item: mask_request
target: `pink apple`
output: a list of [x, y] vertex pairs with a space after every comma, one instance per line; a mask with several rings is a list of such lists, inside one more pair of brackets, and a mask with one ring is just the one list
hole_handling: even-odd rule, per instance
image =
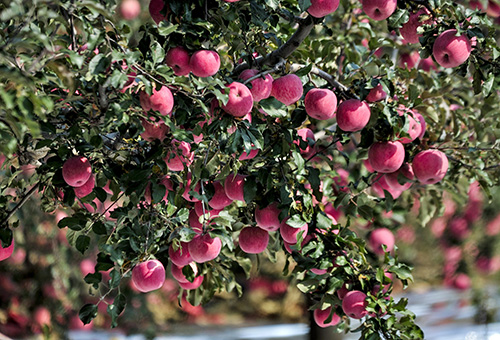
[[203, 223], [199, 220], [204, 221], [204, 218], [200, 220], [200, 216], [196, 214], [196, 212], [195, 210], [191, 210], [189, 213], [188, 223], [192, 230], [193, 229], [197, 234], [201, 234], [203, 231]]
[[164, 20], [167, 20], [167, 17], [165, 15], [161, 14], [161, 12], [164, 8], [165, 4], [164, 0], [150, 0], [149, 7], [149, 11], [152, 18], [155, 22], [157, 24]]
[[[190, 282], [185, 276], [183, 273], [183, 267], [172, 264], [171, 269], [172, 276], [179, 282], [185, 283]], [[195, 276], [197, 275], [198, 271], [196, 264], [193, 262], [189, 263], [188, 266], [190, 266], [192, 271], [193, 271]]]
[[259, 151], [259, 149], [253, 149], [249, 151], [251, 152], [244, 152], [240, 155], [238, 159], [242, 161], [252, 159], [256, 157]]
[[2, 261], [10, 257], [12, 254], [14, 250], [14, 239], [12, 239], [12, 241], [10, 245], [4, 248], [4, 246], [3, 248], [0, 242], [0, 261]]
[[178, 76], [183, 76], [187, 75], [191, 72], [190, 65], [190, 57], [188, 52], [183, 46], [178, 46], [171, 49], [166, 53], [165, 60], [166, 64], [174, 70], [174, 74]]
[[370, 246], [374, 253], [381, 255], [385, 253], [382, 247], [383, 244], [387, 247], [385, 251], [390, 252], [394, 249], [395, 242], [395, 238], [393, 233], [389, 229], [385, 228], [377, 228], [371, 232], [370, 236], [369, 241]]
[[149, 141], [153, 141], [158, 138], [161, 142], [165, 138], [168, 128], [163, 121], [155, 122], [150, 121], [144, 118], [140, 118], [144, 131], [140, 136], [145, 140]]
[[188, 248], [188, 243], [184, 242], [181, 242], [180, 247], [176, 250], [175, 251], [173, 245], [170, 245], [168, 251], [169, 257], [172, 263], [175, 265], [182, 267], [189, 264], [192, 260]]
[[368, 123], [370, 119], [371, 113], [370, 108], [367, 103], [356, 99], [350, 99], [342, 102], [339, 106], [337, 110], [337, 121], [338, 127], [344, 131], [351, 132], [362, 130]]
[[[271, 75], [267, 73], [267, 75], [258, 78], [251, 81], [252, 88], [250, 90], [254, 102], [258, 102], [269, 97], [271, 95], [273, 79]], [[239, 79], [246, 80], [260, 73], [255, 69], [246, 69], [239, 75]]]
[[279, 221], [279, 216], [281, 212], [278, 208], [278, 203], [272, 203], [263, 209], [256, 207], [255, 214], [255, 219], [258, 226], [263, 229], [269, 231], [275, 231], [279, 229], [281, 224], [280, 219]]
[[[408, 163], [404, 163], [398, 171], [392, 173], [388, 173], [384, 175], [387, 184], [393, 189], [399, 191], [404, 191], [409, 189], [413, 185], [412, 181], [414, 178], [414, 173], [412, 167]], [[400, 184], [399, 179], [400, 175], [409, 181]]]
[[161, 86], [160, 90], [153, 89], [152, 94], [150, 95], [143, 91], [140, 94], [140, 100], [141, 106], [147, 113], [149, 110], [158, 111], [162, 115], [167, 116], [165, 115], [171, 116], [174, 103], [174, 99], [172, 94], [169, 88], [165, 86]]
[[366, 298], [367, 298], [366, 294], [358, 290], [354, 290], [347, 293], [344, 297], [342, 301], [342, 308], [345, 314], [352, 318], [356, 319], [360, 319], [368, 314], [366, 310], [367, 304]]
[[297, 102], [302, 96], [303, 92], [303, 87], [302, 83], [300, 79], [297, 75], [293, 74], [289, 74], [274, 80], [272, 86], [272, 90], [271, 95], [284, 104], [288, 106], [293, 104]]
[[280, 226], [280, 232], [282, 239], [286, 242], [290, 244], [296, 244], [297, 242], [297, 238], [302, 232], [302, 238], [305, 239], [307, 235], [308, 231], [308, 224], [306, 223], [302, 226], [299, 228], [295, 228], [290, 226], [285, 222], [289, 219], [284, 219], [286, 220], [283, 220]]
[[231, 174], [225, 179], [224, 186], [224, 190], [227, 197], [232, 200], [244, 201], [244, 188], [245, 180], [246, 176], [241, 175], [237, 174]]
[[89, 179], [91, 175], [92, 171], [90, 163], [86, 157], [80, 156], [76, 156], [70, 158], [63, 163], [62, 174], [64, 179], [67, 184], [73, 187], [79, 187], [84, 185]]
[[420, 59], [420, 54], [416, 51], [411, 52], [413, 53], [402, 53], [399, 58], [399, 61], [398, 66], [401, 68], [406, 68], [409, 70], [411, 70], [417, 66]]
[[384, 189], [386, 191], [395, 199], [399, 198], [403, 191], [401, 190], [396, 189], [388, 185], [386, 178], [386, 174], [378, 174], [374, 180], [372, 184], [372, 189], [375, 195], [382, 198], [385, 197]]
[[160, 261], [156, 260], [150, 260], [139, 263], [135, 266], [132, 271], [132, 280], [138, 290], [145, 293], [161, 288], [165, 280], [165, 269], [163, 265]]
[[82, 198], [90, 194], [95, 186], [95, 178], [93, 174], [92, 173], [86, 183], [79, 187], [75, 187], [74, 190], [75, 194], [78, 198]]
[[210, 50], [198, 50], [191, 56], [189, 65], [193, 74], [198, 77], [207, 77], [215, 75], [219, 71], [220, 65], [220, 58], [218, 53], [214, 51]]
[[239, 238], [239, 245], [242, 250], [246, 253], [251, 254], [257, 254], [263, 252], [267, 247], [269, 240], [269, 235], [268, 231], [258, 227], [245, 227], [240, 231]]
[[365, 97], [366, 101], [371, 102], [371, 103], [380, 101], [384, 100], [387, 96], [387, 94], [383, 89], [382, 84], [379, 83], [379, 84], [370, 90], [370, 91], [366, 98]]
[[422, 139], [425, 133], [426, 129], [426, 124], [425, 119], [420, 113], [413, 111], [414, 115], [418, 120], [420, 123], [421, 130], [419, 135], [418, 136], [419, 139]]
[[205, 214], [209, 214], [211, 219], [212, 218], [217, 217], [222, 210], [210, 209], [209, 210], [209, 206], [205, 205], [205, 211], [203, 211], [203, 205], [201, 201], [199, 201], [194, 204], [194, 209], [197, 216], [201, 216]]
[[[190, 202], [198, 202], [199, 200], [193, 196], [191, 196], [188, 192], [193, 191], [199, 194], [200, 193], [200, 189], [201, 187], [200, 182], [197, 182], [194, 188], [191, 188], [192, 176], [192, 175], [189, 171], [187, 174], [187, 180], [186, 185], [184, 191], [182, 195], [183, 198]], [[181, 184], [181, 188], [184, 187], [184, 184]]]
[[[329, 307], [323, 310], [319, 309], [319, 308], [314, 310], [313, 315], [314, 320], [319, 327], [324, 328], [332, 326], [334, 326], [340, 323], [341, 319], [337, 314], [333, 313], [332, 315], [332, 312], [332, 307]], [[327, 323], [326, 324], [326, 320], [330, 317], [331, 313], [332, 317], [331, 322]]]
[[404, 108], [398, 109], [398, 114], [401, 116], [406, 115], [404, 119], [407, 119], [409, 123], [408, 131], [407, 132], [409, 136], [410, 137], [404, 137], [399, 139], [400, 142], [404, 144], [408, 144], [412, 142], [420, 136], [422, 127], [420, 124], [420, 120], [418, 120], [415, 116], [413, 112], [413, 111], [407, 109], [403, 107]]
[[[316, 141], [314, 133], [311, 129], [307, 128], [303, 128], [296, 131], [298, 135], [303, 141], [307, 143], [307, 147], [304, 149], [300, 149], [300, 153], [304, 156], [302, 157], [308, 158], [314, 154], [315, 152], [314, 142]], [[299, 141], [295, 140], [294, 144], [301, 146], [300, 145]]]
[[407, 42], [412, 44], [419, 43], [419, 38], [423, 35], [417, 33], [417, 28], [424, 24], [429, 24], [433, 21], [429, 19], [422, 21], [422, 17], [428, 16], [431, 13], [425, 8], [421, 8], [419, 11], [411, 13], [410, 16], [409, 21], [404, 24], [399, 30], [401, 35]]
[[214, 195], [213, 196], [208, 203], [211, 208], [218, 210], [222, 210], [233, 202], [233, 200], [229, 198], [226, 194], [224, 189], [219, 181], [217, 181], [213, 183], [215, 191]]
[[461, 273], [457, 275], [456, 276], [453, 281], [453, 287], [460, 290], [466, 290], [472, 287], [472, 282], [470, 278], [467, 274], [463, 273]]
[[374, 171], [385, 173], [389, 173], [394, 172], [400, 168], [404, 161], [405, 155], [405, 150], [403, 144], [398, 141], [390, 141], [388, 142], [377, 142], [373, 144], [369, 149], [368, 154], [368, 159], [370, 164]]
[[337, 108], [337, 98], [333, 91], [326, 89], [322, 89], [316, 88], [310, 90], [306, 95], [304, 101], [306, 111], [309, 116], [316, 119], [321, 120], [327, 120], [333, 118], [334, 115]]
[[487, 15], [492, 16], [490, 17], [496, 18], [500, 17], [500, 4], [497, 2], [499, 1], [488, 0], [488, 2], [486, 10]]
[[39, 330], [41, 331], [41, 326], [42, 328], [45, 324], [47, 326], [51, 326], [51, 314], [49, 310], [45, 307], [41, 306], [36, 308], [33, 315], [33, 319], [36, 325], [40, 328]]
[[173, 139], [171, 143], [171, 147], [173, 150], [168, 152], [167, 156], [164, 160], [167, 166], [170, 171], [183, 171], [185, 167], [189, 167], [194, 159], [194, 152], [191, 152], [191, 145], [184, 141], [180, 141]]
[[418, 65], [418, 68], [424, 70], [425, 72], [429, 72], [432, 68], [432, 70], [437, 70], [437, 68], [431, 56], [427, 58], [423, 59], [420, 59], [420, 61]]
[[219, 254], [221, 250], [222, 246], [221, 240], [217, 237], [213, 238], [207, 233], [207, 234], [197, 236], [192, 240], [188, 244], [188, 249], [191, 256], [194, 261], [198, 263], [202, 263], [210, 261], [216, 258]]
[[192, 281], [194, 282], [179, 282], [179, 286], [184, 289], [187, 290], [198, 289], [196, 288], [200, 287], [204, 279], [204, 276], [198, 276]]
[[396, 9], [397, 5], [397, 0], [361, 0], [362, 8], [366, 15], [374, 20], [379, 21], [384, 20], [391, 16]]
[[141, 6], [139, 1], [137, 0], [122, 0], [122, 1], [119, 6], [119, 12], [122, 17], [126, 20], [132, 20], [136, 18], [140, 13], [141, 11]]
[[227, 104], [222, 105], [222, 109], [226, 112], [235, 117], [242, 117], [248, 114], [252, 111], [253, 105], [253, 99], [251, 91], [244, 84], [237, 82], [233, 82], [228, 86], [229, 90], [229, 98]]
[[418, 153], [414, 158], [412, 164], [413, 170], [416, 177], [422, 184], [434, 184], [440, 182], [445, 176], [447, 172], [449, 164], [447, 157], [444, 153], [438, 150], [427, 150]]
[[323, 17], [336, 11], [339, 5], [340, 0], [311, 0], [311, 5], [307, 10], [307, 11], [310, 15], [314, 17], [319, 18]]
[[456, 67], [464, 63], [469, 58], [471, 51], [471, 42], [465, 33], [460, 36], [456, 36], [458, 30], [454, 29], [449, 30], [445, 31], [435, 40], [433, 47], [433, 55], [438, 64], [446, 68], [451, 68]]

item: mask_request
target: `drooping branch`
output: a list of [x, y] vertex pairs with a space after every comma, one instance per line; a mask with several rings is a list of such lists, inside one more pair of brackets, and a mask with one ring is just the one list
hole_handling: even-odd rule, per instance
[[6, 217], [0, 222], [0, 228], [6, 228], [7, 226], [8, 220], [15, 214], [38, 189], [40, 183], [39, 182], [35, 184], [13, 209], [8, 212]]
[[[337, 80], [334, 76], [322, 70], [315, 66], [313, 66], [310, 72], [327, 81], [330, 85], [334, 87], [338, 90], [344, 93], [345, 93], [349, 92], [349, 88], [344, 85]], [[306, 66], [298, 64], [294, 64], [290, 67], [291, 72], [296, 72], [300, 69]], [[355, 98], [355, 95], [351, 95], [354, 96]]]

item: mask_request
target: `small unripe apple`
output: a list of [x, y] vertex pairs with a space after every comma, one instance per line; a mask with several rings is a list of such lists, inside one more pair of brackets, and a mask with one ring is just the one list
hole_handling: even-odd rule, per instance
[[412, 44], [419, 43], [419, 38], [423, 35], [417, 33], [417, 28], [424, 24], [430, 24], [432, 21], [429, 19], [421, 22], [422, 16], [426, 16], [430, 14], [426, 8], [421, 8], [419, 11], [411, 13], [410, 16], [409, 21], [404, 24], [399, 30], [401, 35], [407, 42]]
[[330, 119], [334, 117], [337, 106], [337, 98], [333, 91], [326, 89], [322, 89], [316, 88], [310, 90], [306, 95], [304, 101], [306, 111], [309, 116], [316, 119], [321, 120], [326, 120]]
[[404, 161], [405, 156], [405, 152], [403, 144], [398, 141], [390, 141], [388, 142], [378, 142], [373, 144], [370, 148], [368, 152], [368, 159], [370, 164], [374, 171], [385, 173], [390, 173], [394, 172], [400, 168]]
[[[251, 81], [252, 89], [251, 87], [250, 91], [252, 93], [253, 101], [258, 102], [269, 97], [271, 95], [273, 79], [271, 75], [268, 74], [263, 77], [260, 77]], [[255, 69], [246, 69], [239, 75], [239, 79], [246, 80], [260, 73]]]
[[361, 0], [362, 8], [366, 15], [374, 20], [379, 21], [384, 20], [391, 16], [395, 10], [397, 6], [397, 0]]
[[269, 235], [268, 231], [258, 227], [245, 227], [240, 231], [239, 238], [239, 245], [242, 250], [246, 253], [251, 254], [257, 254], [263, 252], [267, 247], [269, 240]]
[[169, 246], [168, 254], [170, 259], [173, 264], [182, 267], [189, 264], [192, 260], [188, 248], [188, 243], [182, 241], [180, 247], [176, 250], [175, 251], [172, 245]]
[[[183, 272], [183, 267], [185, 266], [178, 266], [172, 263], [171, 268], [171, 273], [174, 278], [175, 279], [179, 282], [181, 283], [185, 283], [190, 282], [185, 276]], [[192, 262], [187, 265], [191, 267], [191, 268], [194, 273], [195, 277], [198, 272], [197, 265], [193, 262]]]
[[207, 233], [207, 234], [197, 236], [192, 240], [188, 244], [188, 249], [191, 256], [194, 261], [198, 263], [202, 263], [210, 261], [216, 258], [219, 254], [221, 250], [222, 246], [221, 240], [217, 237], [213, 238]]
[[166, 64], [174, 70], [174, 74], [178, 76], [183, 76], [187, 75], [191, 72], [190, 63], [190, 57], [188, 52], [183, 46], [178, 46], [171, 49], [166, 53], [165, 60]]
[[95, 186], [95, 178], [93, 174], [91, 174], [91, 175], [85, 184], [79, 187], [75, 187], [74, 190], [75, 194], [78, 198], [82, 198], [90, 194]]
[[186, 290], [189, 290], [196, 289], [201, 286], [202, 283], [204, 279], [204, 276], [200, 275], [202, 276], [198, 276], [192, 281], [194, 282], [178, 282], [180, 287]]
[[229, 98], [227, 104], [222, 105], [222, 109], [226, 112], [235, 117], [242, 117], [248, 114], [252, 111], [253, 105], [253, 99], [251, 91], [244, 84], [237, 82], [233, 82], [228, 86], [229, 90]]
[[140, 94], [140, 100], [141, 106], [147, 113], [149, 110], [158, 111], [162, 115], [167, 116], [165, 115], [171, 116], [172, 111], [174, 103], [174, 99], [172, 94], [169, 88], [165, 86], [161, 86], [160, 90], [153, 89], [152, 94], [150, 95], [143, 91]]
[[237, 174], [231, 174], [225, 179], [224, 186], [224, 190], [226, 195], [229, 199], [234, 200], [244, 201], [244, 192], [245, 176]]
[[373, 252], [379, 255], [383, 255], [385, 253], [381, 245], [386, 245], [386, 251], [391, 252], [394, 248], [395, 242], [395, 238], [393, 233], [389, 229], [385, 228], [378, 228], [371, 232], [369, 241], [371, 249], [373, 250]]
[[333, 313], [331, 321], [329, 323], [325, 323], [325, 322], [329, 317], [331, 313], [332, 315], [332, 307], [329, 307], [323, 310], [319, 309], [319, 308], [314, 310], [313, 315], [314, 320], [319, 327], [324, 328], [337, 325], [339, 322], [340, 324], [341, 319], [337, 314]]
[[139, 1], [137, 0], [122, 0], [122, 1], [119, 6], [119, 12], [122, 17], [126, 20], [132, 20], [136, 18], [140, 13], [141, 11], [141, 6]]
[[347, 293], [342, 300], [342, 308], [345, 314], [352, 318], [356, 319], [360, 319], [368, 314], [366, 310], [367, 304], [366, 298], [366, 294], [360, 291], [354, 290]]
[[296, 244], [297, 242], [297, 237], [298, 237], [300, 233], [302, 233], [302, 237], [304, 240], [307, 235], [308, 231], [308, 224], [306, 223], [302, 226], [299, 228], [295, 228], [291, 226], [290, 226], [286, 223], [287, 219], [286, 219], [284, 220], [283, 220], [280, 226], [280, 236], [281, 234], [283, 240], [288, 243], [291, 244]]
[[222, 210], [233, 202], [234, 201], [227, 196], [223, 187], [219, 181], [217, 181], [213, 183], [215, 191], [214, 195], [213, 196], [208, 203], [211, 208], [218, 210]]
[[12, 239], [12, 241], [10, 245], [4, 248], [2, 246], [0, 242], [0, 261], [2, 261], [10, 257], [12, 254], [14, 250], [14, 239]]
[[87, 182], [91, 175], [92, 171], [90, 163], [86, 157], [80, 156], [77, 156], [67, 159], [63, 165], [62, 172], [63, 178], [67, 184], [73, 187], [78, 187], [82, 186]]
[[156, 260], [150, 260], [139, 263], [135, 266], [132, 271], [132, 280], [138, 290], [145, 293], [161, 288], [165, 280], [165, 270], [163, 265], [160, 261]]
[[278, 203], [273, 203], [262, 209], [256, 206], [255, 215], [255, 219], [258, 226], [263, 229], [269, 231], [275, 231], [279, 229], [281, 224], [279, 219], [279, 215], [281, 211], [278, 208]]
[[350, 99], [342, 102], [339, 106], [337, 110], [337, 121], [338, 127], [344, 131], [351, 132], [362, 130], [368, 123], [370, 119], [371, 113], [370, 108], [366, 102], [361, 101], [357, 99]]
[[454, 29], [450, 29], [443, 32], [435, 41], [433, 47], [433, 55], [438, 64], [446, 68], [451, 68], [456, 67], [464, 63], [469, 58], [472, 47], [469, 39], [464, 33], [460, 36], [456, 36], [458, 30]]
[[440, 182], [445, 176], [447, 172], [449, 164], [446, 154], [438, 150], [427, 150], [420, 152], [415, 156], [413, 160], [412, 165], [413, 170], [416, 177], [421, 183], [426, 184], [434, 184]]
[[366, 98], [365, 97], [366, 101], [371, 102], [371, 103], [380, 101], [384, 100], [387, 96], [387, 94], [383, 89], [382, 84], [379, 83], [379, 84], [370, 90], [370, 91]]
[[319, 18], [323, 17], [336, 11], [339, 5], [340, 0], [311, 0], [311, 5], [307, 10], [307, 11], [310, 15], [314, 17]]
[[198, 77], [207, 77], [215, 75], [219, 71], [220, 65], [220, 58], [218, 53], [214, 51], [210, 50], [198, 50], [191, 56], [189, 65], [193, 74]]
[[272, 86], [272, 90], [271, 95], [284, 104], [288, 106], [293, 104], [299, 100], [302, 96], [303, 92], [303, 87], [302, 83], [300, 79], [297, 75], [293, 74], [289, 74], [274, 80]]

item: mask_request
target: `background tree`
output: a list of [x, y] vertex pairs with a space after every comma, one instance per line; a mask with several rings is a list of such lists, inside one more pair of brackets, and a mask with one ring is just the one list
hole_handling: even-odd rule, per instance
[[[68, 228], [67, 239], [82, 254], [97, 246], [95, 268], [84, 278], [99, 300], [84, 305], [78, 314], [86, 324], [96, 317], [99, 306], [106, 304], [113, 328], [127, 305], [122, 280], [131, 276], [138, 290], [146, 292], [162, 287], [167, 264], [183, 289], [178, 297], [196, 306], [208, 302], [217, 292], [242, 292], [234, 274], [241, 270], [249, 274], [255, 257], [274, 257], [284, 249], [290, 254], [283, 273], [297, 279], [297, 287], [310, 298], [317, 322], [333, 323], [339, 332], [350, 328], [352, 319], [362, 319], [361, 338], [423, 338], [404, 299], [396, 301], [391, 297], [393, 282], [400, 279], [405, 287], [412, 278], [410, 267], [398, 261], [393, 231], [400, 225], [385, 226], [388, 213], [402, 217], [418, 199], [422, 226], [443, 211], [442, 196], [444, 189], [465, 196], [470, 183], [477, 181], [487, 197], [498, 182], [498, 125], [496, 121], [499, 53], [494, 22], [478, 9], [468, 9], [468, 4], [446, 1], [302, 1], [247, 0], [235, 1], [150, 1], [148, 16], [131, 0], [125, 2], [15, 1], [1, 5], [0, 131], [2, 135], [1, 238], [7, 257], [17, 224], [13, 216], [32, 194], [40, 195], [42, 210], [50, 212], [63, 207], [71, 214], [58, 222], [59, 228]], [[367, 230], [355, 232], [354, 225], [367, 225]], [[477, 1], [474, 8], [488, 4]]]

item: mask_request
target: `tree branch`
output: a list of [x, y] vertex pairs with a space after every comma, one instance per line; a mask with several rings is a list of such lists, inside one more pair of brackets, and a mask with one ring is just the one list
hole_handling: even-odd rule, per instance
[[41, 182], [37, 182], [29, 191], [13, 209], [7, 213], [7, 215], [0, 223], [0, 228], [6, 228], [8, 220], [23, 206], [26, 202], [37, 190]]

